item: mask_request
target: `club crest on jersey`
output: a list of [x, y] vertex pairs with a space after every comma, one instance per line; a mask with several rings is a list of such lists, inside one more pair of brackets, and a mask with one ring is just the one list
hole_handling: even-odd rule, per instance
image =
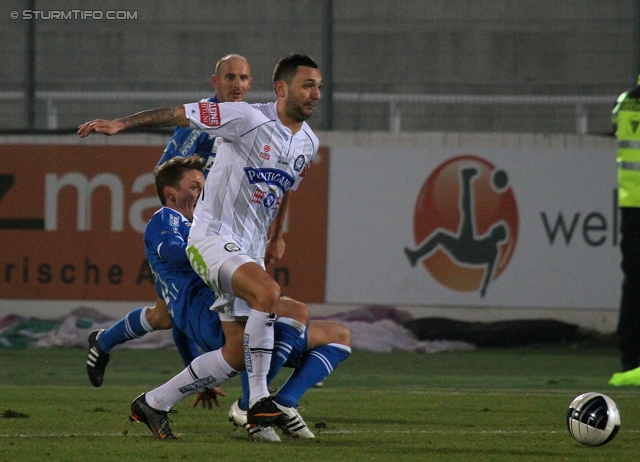
[[264, 207], [267, 208], [271, 208], [276, 202], [277, 198], [275, 194], [271, 192], [269, 192], [265, 197], [262, 202]]
[[241, 250], [239, 246], [235, 243], [231, 242], [230, 243], [226, 243], [224, 246], [224, 249], [229, 252], [234, 252], [239, 251]]
[[305, 158], [303, 155], [299, 155], [295, 160], [293, 169], [295, 170], [293, 171], [299, 172], [301, 171], [305, 164]]
[[220, 115], [218, 103], [205, 102], [201, 102], [197, 104], [199, 105], [200, 119], [201, 123], [210, 127], [215, 127], [220, 126]]
[[270, 185], [278, 187], [283, 193], [290, 189], [293, 186], [294, 180], [289, 174], [279, 169], [269, 168], [262, 168], [244, 167], [245, 174], [250, 184], [264, 183]]
[[251, 202], [256, 203], [260, 203], [266, 208], [270, 208], [279, 206], [281, 201], [273, 191], [263, 191], [257, 187], [252, 197]]

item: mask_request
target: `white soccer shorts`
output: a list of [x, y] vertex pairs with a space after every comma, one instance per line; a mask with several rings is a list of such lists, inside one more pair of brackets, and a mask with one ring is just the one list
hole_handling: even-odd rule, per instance
[[235, 271], [243, 264], [250, 262], [255, 262], [264, 268], [264, 262], [255, 260], [243, 252], [239, 245], [231, 238], [219, 235], [212, 235], [204, 237], [189, 237], [187, 250], [187, 254], [193, 268], [199, 275], [216, 293], [216, 300], [211, 309], [219, 313], [221, 321], [231, 321], [246, 320], [252, 308], [245, 301], [235, 296], [232, 291], [231, 279]]

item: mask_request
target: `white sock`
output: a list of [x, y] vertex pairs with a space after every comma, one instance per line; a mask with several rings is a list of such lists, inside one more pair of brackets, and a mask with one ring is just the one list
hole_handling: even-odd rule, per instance
[[238, 373], [224, 360], [221, 349], [212, 352], [208, 352], [194, 359], [189, 366], [177, 375], [161, 386], [151, 391], [146, 393], [146, 400], [148, 405], [157, 410], [168, 411], [179, 401], [186, 396], [220, 385], [228, 379]]
[[152, 332], [156, 330], [151, 326], [146, 318], [146, 311], [152, 307], [147, 306], [142, 309], [140, 315], [140, 322], [143, 329], [147, 332]]
[[258, 311], [252, 309], [245, 326], [244, 344], [246, 368], [248, 376], [249, 388], [249, 407], [252, 407], [259, 400], [270, 395], [268, 390], [266, 377], [270, 367], [271, 360], [274, 343], [274, 330], [273, 325], [275, 321], [275, 315]]

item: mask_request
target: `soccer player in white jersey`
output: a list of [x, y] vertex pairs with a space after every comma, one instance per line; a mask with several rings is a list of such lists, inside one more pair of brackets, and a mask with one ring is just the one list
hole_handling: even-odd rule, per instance
[[[277, 102], [251, 106], [244, 103], [193, 103], [181, 107], [150, 110], [112, 121], [99, 119], [82, 124], [77, 132], [82, 138], [93, 131], [111, 135], [125, 129], [140, 127], [189, 126], [217, 134], [224, 140], [218, 151], [217, 159], [206, 180], [205, 187], [196, 207], [188, 250], [192, 266], [217, 294], [215, 308], [220, 314], [227, 341], [231, 338], [224, 326], [233, 326], [245, 318], [244, 342], [239, 352], [230, 345], [226, 359], [227, 371], [246, 367], [249, 376], [250, 396], [247, 418], [250, 424], [265, 426], [286, 422], [287, 415], [270, 397], [266, 382], [273, 346], [273, 324], [279, 312], [285, 309], [296, 310], [301, 303], [281, 295], [280, 287], [265, 270], [265, 263], [277, 262], [284, 253], [283, 226], [289, 190], [296, 188], [318, 147], [317, 138], [305, 121], [311, 116], [320, 97], [322, 79], [317, 64], [305, 55], [291, 54], [281, 59], [275, 67], [273, 78]], [[299, 328], [303, 333], [306, 327], [302, 322]]]
[[[210, 309], [215, 300], [215, 295], [202, 278], [193, 271], [186, 252], [188, 236], [195, 206], [204, 184], [203, 159], [196, 155], [185, 158], [177, 157], [162, 164], [156, 171], [156, 189], [163, 205], [152, 217], [144, 231], [145, 251], [154, 275], [159, 296], [165, 299], [170, 311], [174, 328], [184, 333], [204, 352], [188, 363], [186, 369], [162, 385], [137, 397], [131, 404], [131, 418], [146, 424], [157, 439], [176, 439], [167, 421], [167, 413], [176, 402], [193, 393], [208, 393], [217, 405], [216, 393], [221, 393], [221, 389], [209, 388], [208, 384], [213, 381], [211, 364], [217, 364], [227, 347], [218, 313]], [[351, 334], [347, 327], [339, 323], [324, 321], [311, 321], [303, 337], [289, 325], [290, 320], [283, 312], [274, 325], [275, 346], [268, 381], [276, 375], [283, 364], [280, 357], [285, 356], [297, 368], [273, 398], [285, 410], [289, 418], [287, 424], [280, 427], [287, 437], [308, 439], [315, 437], [297, 411], [299, 399], [309, 388], [332, 372], [350, 354]], [[281, 437], [270, 427], [251, 426], [247, 423], [246, 410], [248, 401], [246, 380], [242, 376], [243, 396], [231, 406], [228, 415], [233, 423], [246, 429], [250, 437], [257, 441], [279, 442]]]

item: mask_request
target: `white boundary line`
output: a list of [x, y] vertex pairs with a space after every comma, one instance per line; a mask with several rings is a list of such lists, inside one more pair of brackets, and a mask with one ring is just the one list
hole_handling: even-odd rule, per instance
[[[360, 392], [363, 394], [404, 394], [427, 395], [454, 395], [465, 396], [469, 395], [486, 396], [503, 396], [507, 397], [520, 396], [530, 396], [551, 397], [555, 396], [566, 395], [574, 397], [587, 391], [591, 391], [604, 394], [611, 397], [623, 397], [638, 398], [638, 387], [626, 387], [614, 389], [605, 389], [606, 385], [603, 383], [602, 388], [593, 387], [593, 389], [586, 390], [570, 389], [543, 390], [503, 389], [485, 389], [463, 388], [456, 390], [442, 389], [420, 390], [416, 389], [392, 390], [367, 390]], [[343, 387], [337, 387], [333, 388], [323, 388], [314, 392], [322, 393], [343, 393]]]
[[[441, 435], [453, 434], [466, 435], [542, 435], [547, 434], [568, 436], [568, 431], [564, 429], [562, 430], [453, 430], [449, 431], [441, 430], [385, 430], [381, 431], [369, 430], [316, 430], [317, 435], [344, 435], [367, 434], [408, 434]], [[55, 433], [47, 434], [43, 433], [27, 434], [0, 434], [0, 438], [63, 438], [92, 437], [136, 437], [145, 436], [152, 437], [152, 435], [145, 433], [124, 434], [122, 431], [117, 433]], [[629, 433], [640, 433], [640, 429], [622, 430], [621, 428], [620, 432]]]

